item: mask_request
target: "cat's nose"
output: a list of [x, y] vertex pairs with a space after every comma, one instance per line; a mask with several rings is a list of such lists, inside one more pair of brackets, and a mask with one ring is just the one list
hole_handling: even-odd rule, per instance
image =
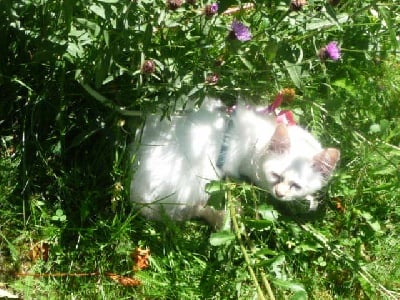
[[274, 188], [274, 191], [277, 198], [282, 198], [286, 196], [288, 191], [288, 188], [286, 184], [280, 183], [278, 184], [276, 184]]
[[275, 193], [276, 197], [281, 198], [285, 197], [283, 196], [285, 195], [278, 190], [275, 190]]

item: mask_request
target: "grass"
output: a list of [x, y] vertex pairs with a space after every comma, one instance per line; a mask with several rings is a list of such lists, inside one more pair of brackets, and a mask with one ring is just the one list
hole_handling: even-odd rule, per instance
[[[174, 11], [166, 8], [164, 1], [88, 1], [64, 2], [20, 0], [0, 3], [0, 87], [2, 94], [0, 107], [0, 288], [27, 299], [55, 298], [78, 299], [311, 299], [398, 299], [400, 291], [400, 226], [399, 190], [400, 130], [399, 119], [400, 71], [397, 30], [400, 14], [396, 1], [342, 1], [336, 7], [319, 0], [311, 1], [300, 12], [288, 12], [289, 1], [256, 1], [253, 8], [229, 15], [222, 14], [229, 6], [240, 5], [235, 1], [220, 1], [218, 15], [207, 17], [202, 13], [205, 2], [198, 1], [192, 6], [186, 4]], [[216, 233], [201, 221], [156, 223], [143, 219], [129, 204], [129, 183], [131, 175], [129, 145], [134, 139], [134, 130], [142, 121], [141, 115], [158, 110], [167, 115], [182, 108], [188, 99], [200, 99], [207, 94], [218, 95], [228, 104], [240, 96], [266, 105], [282, 88], [295, 88], [297, 98], [285, 107], [293, 110], [300, 123], [318, 136], [323, 144], [341, 148], [342, 157], [339, 168], [330, 184], [320, 195], [324, 207], [315, 215], [295, 214], [299, 207], [282, 207], [256, 188], [240, 181], [223, 182], [221, 186], [231, 207], [242, 206], [243, 216], [233, 218], [233, 230]], [[250, 27], [252, 40], [240, 43], [226, 38], [234, 18]], [[316, 52], [331, 40], [338, 41], [343, 52], [340, 61], [320, 60]], [[131, 253], [138, 247], [151, 249], [150, 269], [135, 271]], [[110, 273], [140, 279], [141, 285], [133, 287], [111, 278]], [[144, 72], [141, 65], [149, 59], [155, 64], [154, 72]]]

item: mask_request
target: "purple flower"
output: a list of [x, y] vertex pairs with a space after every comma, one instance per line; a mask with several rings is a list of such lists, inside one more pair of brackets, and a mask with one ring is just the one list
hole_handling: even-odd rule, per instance
[[237, 21], [233, 21], [231, 27], [231, 31], [230, 35], [240, 41], [247, 41], [251, 39], [252, 38], [251, 33], [249, 28], [242, 23]]
[[217, 3], [213, 3], [213, 4], [206, 5], [205, 8], [205, 13], [207, 16], [211, 16], [217, 14], [218, 10], [218, 5]]
[[325, 48], [325, 53], [326, 57], [327, 57], [333, 60], [339, 60], [341, 56], [340, 49], [338, 46], [336, 41], [332, 41], [327, 44]]

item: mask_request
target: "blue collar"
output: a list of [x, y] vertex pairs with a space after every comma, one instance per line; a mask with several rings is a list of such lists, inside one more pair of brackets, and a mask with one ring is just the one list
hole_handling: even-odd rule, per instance
[[228, 118], [229, 118], [226, 125], [225, 126], [224, 133], [221, 146], [216, 163], [216, 167], [217, 167], [222, 170], [223, 167], [225, 163], [226, 155], [228, 151], [229, 142], [228, 142], [231, 129], [232, 129], [233, 125], [232, 115], [229, 115]]

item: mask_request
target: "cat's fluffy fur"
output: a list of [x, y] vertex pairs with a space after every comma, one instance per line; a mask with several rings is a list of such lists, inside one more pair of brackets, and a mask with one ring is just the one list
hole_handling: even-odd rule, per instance
[[333, 148], [323, 149], [318, 141], [307, 131], [296, 125], [278, 124], [275, 115], [262, 113], [255, 109], [240, 104], [230, 116], [226, 112], [226, 108], [220, 101], [207, 98], [200, 109], [160, 121], [160, 116], [154, 115], [148, 117], [142, 132], [139, 148], [135, 148], [135, 162], [133, 166], [134, 176], [131, 183], [131, 200], [143, 205], [140, 209], [144, 215], [153, 219], [159, 219], [166, 215], [176, 220], [184, 220], [196, 217], [206, 218], [210, 223], [218, 223], [220, 214], [206, 205], [209, 197], [205, 190], [205, 185], [210, 181], [226, 176], [238, 177], [243, 176], [249, 179], [258, 186], [267, 190], [278, 200], [287, 201], [307, 198], [310, 202], [310, 209], [316, 209], [317, 203], [311, 195], [322, 188], [331, 174], [341, 153]]

